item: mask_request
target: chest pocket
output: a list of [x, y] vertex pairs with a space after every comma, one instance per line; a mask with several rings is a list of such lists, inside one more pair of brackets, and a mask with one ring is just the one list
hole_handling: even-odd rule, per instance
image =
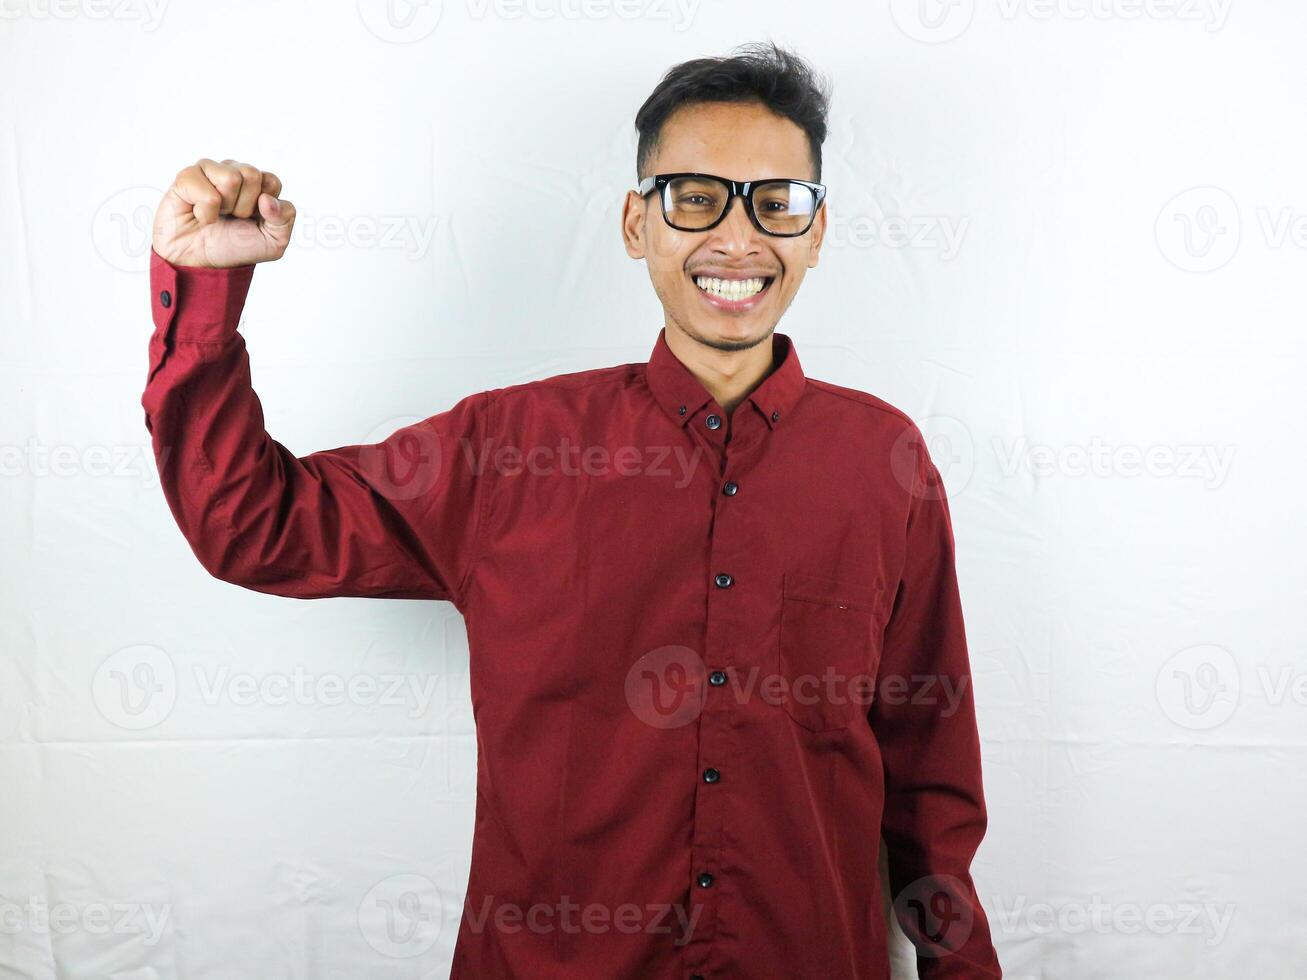
[[805, 573], [788, 572], [783, 574], [779, 639], [779, 667], [782, 707], [794, 722], [814, 733], [841, 730], [868, 711], [878, 666], [883, 628], [883, 589]]

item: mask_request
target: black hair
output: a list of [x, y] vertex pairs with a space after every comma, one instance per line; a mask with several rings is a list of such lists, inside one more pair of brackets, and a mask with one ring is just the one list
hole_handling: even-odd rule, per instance
[[816, 181], [821, 181], [823, 143], [826, 137], [831, 84], [820, 76], [801, 58], [771, 42], [756, 42], [738, 46], [730, 57], [699, 58], [676, 65], [667, 72], [636, 115], [635, 126], [639, 134], [637, 154], [637, 176], [642, 178], [655, 152], [665, 122], [679, 107], [698, 103], [721, 102], [759, 103], [799, 126], [807, 134]]

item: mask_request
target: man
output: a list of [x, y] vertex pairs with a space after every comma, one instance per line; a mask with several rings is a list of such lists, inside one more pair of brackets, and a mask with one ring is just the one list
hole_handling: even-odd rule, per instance
[[255, 264], [282, 257], [295, 216], [276, 176], [240, 162], [205, 159], [181, 172], [158, 209], [151, 272], [155, 324], [144, 404], [169, 506], [203, 566], [216, 577], [258, 591], [299, 598], [362, 596], [450, 600], [466, 616], [479, 760], [472, 867], [451, 977], [487, 979], [888, 978], [886, 915], [877, 873], [882, 834], [898, 919], [916, 944], [922, 978], [1000, 978], [1001, 972], [968, 868], [987, 824], [950, 519], [938, 474], [911, 419], [875, 396], [805, 377], [792, 339], [774, 330], [818, 257], [828, 221], [820, 170], [828, 97], [802, 60], [763, 44], [672, 68], [637, 115], [639, 188], [626, 194], [621, 227], [627, 254], [644, 261], [666, 316], [647, 363], [621, 364], [478, 393], [377, 443], [295, 456], [266, 433], [238, 323]]

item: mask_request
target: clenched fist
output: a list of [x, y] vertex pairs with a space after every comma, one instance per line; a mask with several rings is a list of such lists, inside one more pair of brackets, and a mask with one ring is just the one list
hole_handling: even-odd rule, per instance
[[206, 158], [180, 171], [160, 203], [153, 225], [153, 248], [163, 258], [174, 265], [226, 268], [279, 259], [287, 249], [296, 212], [292, 203], [279, 199], [282, 183], [276, 175], [228, 158], [220, 163]]

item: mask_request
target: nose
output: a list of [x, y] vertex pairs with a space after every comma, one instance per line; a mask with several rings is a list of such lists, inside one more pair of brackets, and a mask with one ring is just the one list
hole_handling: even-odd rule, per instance
[[714, 250], [727, 254], [747, 255], [760, 251], [758, 240], [759, 234], [747, 214], [746, 203], [742, 195], [738, 195], [729, 200], [725, 216], [713, 231], [715, 238], [713, 244]]

